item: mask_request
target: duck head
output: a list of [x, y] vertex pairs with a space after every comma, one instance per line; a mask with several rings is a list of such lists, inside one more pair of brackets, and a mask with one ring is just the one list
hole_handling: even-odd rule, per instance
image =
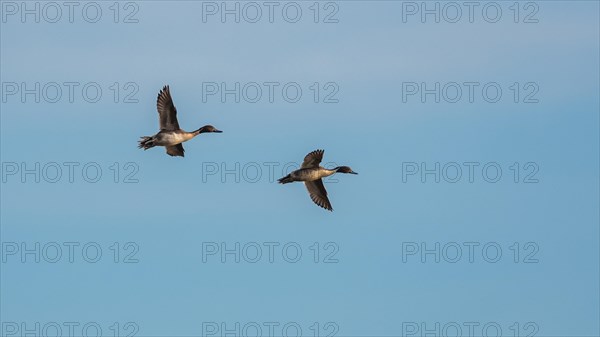
[[335, 171], [339, 173], [354, 174], [359, 174], [355, 172], [349, 167], [347, 166], [340, 166], [335, 168]]
[[199, 134], [202, 133], [222, 133], [222, 131], [215, 128], [214, 126], [210, 125], [206, 125], [195, 131]]

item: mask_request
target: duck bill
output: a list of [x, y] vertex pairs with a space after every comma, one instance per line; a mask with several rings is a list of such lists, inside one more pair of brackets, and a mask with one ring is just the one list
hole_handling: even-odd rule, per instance
[[357, 175], [358, 175], [358, 173], [353, 171], [348, 173], [352, 174]]
[[219, 130], [215, 130], [213, 132], [217, 133], [221, 133], [224, 131]]

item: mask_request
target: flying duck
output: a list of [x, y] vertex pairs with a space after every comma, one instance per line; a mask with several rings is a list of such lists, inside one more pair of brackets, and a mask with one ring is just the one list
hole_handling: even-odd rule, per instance
[[168, 84], [159, 93], [157, 99], [157, 108], [159, 116], [159, 123], [160, 131], [153, 136], [143, 136], [139, 142], [139, 148], [148, 149], [157, 146], [165, 146], [167, 155], [174, 156], [179, 156], [184, 157], [184, 149], [182, 143], [189, 140], [202, 133], [211, 133], [209, 132], [219, 133], [223, 132], [210, 125], [206, 125], [192, 132], [186, 132], [180, 128], [177, 119], [177, 111], [175, 107], [170, 92]]
[[316, 150], [306, 155], [300, 169], [294, 171], [277, 181], [282, 184], [298, 181], [303, 181], [313, 202], [326, 210], [333, 211], [331, 204], [327, 196], [327, 192], [323, 183], [322, 178], [338, 173], [358, 174], [347, 166], [339, 166], [332, 169], [327, 169], [320, 166], [324, 154], [324, 150]]

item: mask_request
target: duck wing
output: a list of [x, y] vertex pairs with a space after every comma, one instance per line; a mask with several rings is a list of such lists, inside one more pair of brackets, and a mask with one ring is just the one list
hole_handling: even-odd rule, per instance
[[304, 160], [301, 166], [301, 169], [310, 168], [318, 168], [320, 163], [322, 160], [324, 152], [324, 150], [316, 150], [312, 152], [311, 152], [305, 156]]
[[177, 111], [174, 105], [170, 92], [169, 86], [167, 84], [159, 93], [157, 99], [157, 108], [159, 115], [159, 126], [161, 130], [173, 131], [180, 129], [177, 119]]
[[305, 185], [312, 200], [316, 204], [321, 207], [330, 211], [333, 211], [331, 204], [327, 196], [327, 192], [321, 179], [311, 181], [305, 181]]
[[179, 144], [171, 146], [167, 146], [166, 149], [167, 154], [168, 154], [171, 156], [179, 156], [184, 157], [184, 153], [185, 151], [181, 142]]

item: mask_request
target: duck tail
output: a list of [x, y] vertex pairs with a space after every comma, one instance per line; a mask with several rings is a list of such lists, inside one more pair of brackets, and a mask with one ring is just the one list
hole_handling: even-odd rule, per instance
[[155, 146], [153, 143], [152, 138], [153, 137], [144, 136], [139, 138], [141, 138], [141, 139], [138, 143], [138, 148], [146, 150]]
[[290, 174], [288, 174], [288, 175], [282, 178], [278, 179], [278, 181], [280, 184], [284, 184], [293, 182], [293, 179], [292, 179]]

